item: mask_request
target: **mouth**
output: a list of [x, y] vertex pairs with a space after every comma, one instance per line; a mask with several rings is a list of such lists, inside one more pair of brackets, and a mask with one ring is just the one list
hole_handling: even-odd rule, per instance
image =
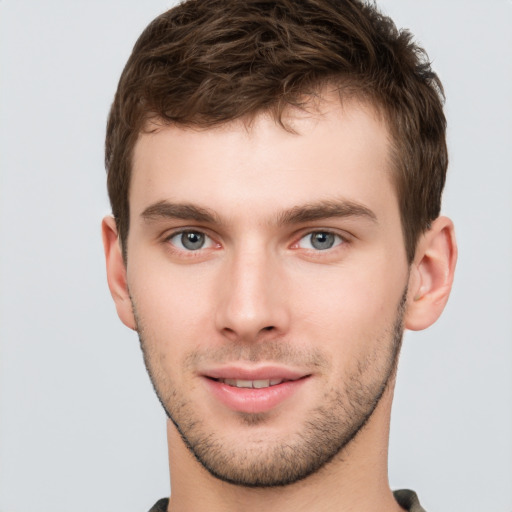
[[217, 402], [233, 411], [248, 413], [259, 413], [268, 412], [297, 398], [302, 388], [312, 378], [312, 374], [279, 368], [268, 368], [250, 369], [233, 368], [213, 370], [201, 375], [209, 393]]
[[214, 380], [232, 387], [238, 388], [261, 389], [267, 388], [281, 384], [284, 382], [293, 382], [293, 379], [260, 379], [254, 380], [232, 379], [227, 379], [212, 379]]

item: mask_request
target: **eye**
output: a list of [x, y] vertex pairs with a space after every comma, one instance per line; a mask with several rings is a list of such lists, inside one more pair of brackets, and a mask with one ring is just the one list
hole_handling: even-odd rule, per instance
[[176, 233], [167, 240], [178, 249], [188, 251], [196, 251], [202, 249], [213, 247], [215, 245], [212, 239], [205, 234], [199, 231], [187, 230]]
[[341, 236], [328, 231], [314, 231], [301, 238], [298, 243], [297, 246], [301, 248], [308, 249], [312, 249], [318, 251], [327, 250], [339, 245], [344, 241]]

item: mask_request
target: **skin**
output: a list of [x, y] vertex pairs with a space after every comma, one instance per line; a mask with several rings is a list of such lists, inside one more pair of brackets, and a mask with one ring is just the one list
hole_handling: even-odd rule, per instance
[[[127, 242], [127, 263], [123, 261], [114, 221], [109, 216], [103, 223], [108, 281], [121, 321], [138, 331], [152, 380], [166, 411], [173, 418], [168, 427], [173, 512], [187, 511], [318, 510], [400, 510], [390, 492], [387, 476], [387, 449], [395, 365], [402, 326], [421, 330], [435, 321], [444, 308], [452, 284], [456, 253], [452, 222], [440, 216], [420, 239], [413, 264], [407, 263], [396, 194], [392, 184], [387, 127], [368, 105], [353, 101], [343, 103], [328, 95], [310, 112], [289, 111], [285, 120], [297, 133], [286, 131], [263, 113], [249, 125], [239, 121], [208, 130], [160, 126], [151, 133], [141, 134], [135, 147], [130, 197], [130, 230]], [[212, 396], [205, 374], [228, 365], [250, 371], [273, 364], [306, 377], [290, 396], [265, 412], [237, 412]], [[308, 473], [305, 469], [288, 485], [273, 488], [269, 479], [312, 461], [310, 446], [329, 446], [330, 454]], [[186, 250], [181, 234], [182, 230], [206, 235], [205, 244], [197, 250]], [[332, 247], [320, 250], [312, 245], [311, 233], [332, 233]], [[284, 445], [292, 446], [289, 465], [282, 463]], [[186, 445], [194, 446], [195, 457]]]

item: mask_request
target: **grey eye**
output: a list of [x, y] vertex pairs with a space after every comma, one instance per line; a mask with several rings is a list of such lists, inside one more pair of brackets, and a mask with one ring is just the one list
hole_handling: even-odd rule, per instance
[[181, 233], [180, 238], [181, 243], [184, 248], [190, 250], [197, 250], [203, 248], [205, 241], [205, 234], [198, 232], [189, 231]]
[[337, 237], [333, 234], [328, 232], [315, 232], [310, 235], [310, 242], [312, 247], [318, 250], [324, 250], [329, 249], [333, 247]]
[[213, 240], [206, 234], [200, 231], [187, 230], [179, 232], [170, 237], [168, 242], [178, 249], [185, 252], [192, 251], [196, 251], [214, 246]]
[[188, 229], [176, 232], [166, 240], [175, 249], [181, 254], [184, 256], [188, 253], [197, 252], [217, 247], [216, 242], [207, 234], [199, 230]]
[[344, 241], [341, 236], [331, 232], [327, 231], [315, 231], [309, 233], [300, 240], [298, 245], [302, 248], [307, 249], [313, 249], [319, 251], [331, 249], [335, 246], [340, 245]]

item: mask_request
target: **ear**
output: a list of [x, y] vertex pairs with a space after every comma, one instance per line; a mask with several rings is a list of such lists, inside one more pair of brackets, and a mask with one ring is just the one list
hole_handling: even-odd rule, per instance
[[405, 328], [412, 330], [422, 330], [433, 324], [440, 316], [447, 302], [452, 287], [457, 256], [457, 249], [453, 224], [451, 220], [445, 217], [438, 217], [427, 232], [422, 235], [418, 243], [415, 257], [411, 269], [409, 281], [409, 289], [407, 307], [404, 320]]
[[136, 324], [127, 284], [127, 279], [126, 266], [123, 259], [121, 245], [118, 237], [115, 219], [111, 216], [106, 216], [102, 222], [102, 236], [106, 261], [107, 281], [113, 299], [115, 303], [118, 315], [122, 322], [131, 329], [136, 330]]

